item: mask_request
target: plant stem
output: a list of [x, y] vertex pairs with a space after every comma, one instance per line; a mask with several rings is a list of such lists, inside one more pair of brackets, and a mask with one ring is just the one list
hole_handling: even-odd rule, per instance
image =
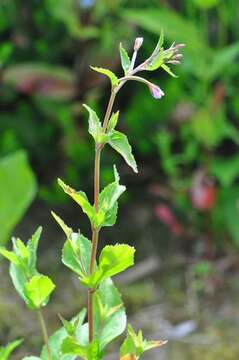
[[49, 360], [52, 360], [51, 351], [49, 344], [49, 339], [46, 324], [41, 310], [40, 308], [37, 312], [40, 325], [42, 333], [43, 338], [45, 343], [48, 355]]
[[[97, 212], [99, 208], [100, 179], [100, 166], [101, 152], [103, 148], [103, 144], [96, 144], [95, 153], [94, 177], [94, 205]], [[88, 289], [88, 313], [89, 335], [89, 342], [92, 342], [94, 338], [94, 326], [93, 305], [93, 301], [94, 289]], [[94, 269], [94, 265], [96, 258], [98, 244], [99, 234], [99, 229], [92, 228], [92, 247], [89, 273], [92, 274]], [[117, 87], [112, 89], [109, 101], [105, 115], [103, 123], [103, 131], [105, 134], [107, 127], [111, 114], [114, 102], [117, 92], [121, 86], [121, 84]]]

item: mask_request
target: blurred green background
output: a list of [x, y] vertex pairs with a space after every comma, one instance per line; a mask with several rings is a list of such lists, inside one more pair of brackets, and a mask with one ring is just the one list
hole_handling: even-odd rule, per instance
[[[121, 203], [120, 220], [115, 228], [104, 233], [102, 242], [126, 241], [138, 247], [138, 261], [157, 255], [161, 260], [161, 270], [144, 279], [149, 295], [149, 304], [164, 303], [179, 306], [179, 313], [184, 315], [170, 319], [176, 323], [192, 317], [197, 324], [202, 324], [211, 342], [211, 334], [220, 338], [213, 354], [207, 347], [186, 345], [172, 348], [162, 359], [199, 359], [205, 349], [205, 360], [238, 358], [239, 348], [227, 349], [227, 333], [221, 336], [221, 327], [208, 328], [202, 320], [208, 298], [219, 313], [227, 300], [224, 291], [231, 291], [229, 329], [234, 328], [230, 321], [235, 319], [234, 301], [238, 305], [238, 284], [233, 282], [239, 270], [238, 254], [239, 238], [239, 131], [238, 124], [239, 110], [238, 91], [239, 69], [239, 4], [237, 0], [97, 0], [29, 0], [25, 2], [18, 0], [1, 0], [0, 5], [0, 108], [0, 244], [6, 243], [12, 234], [28, 237], [39, 222], [45, 227], [45, 241], [42, 245], [42, 266], [59, 276], [62, 268], [58, 259], [62, 243], [58, 231], [49, 214], [52, 208], [59, 210], [70, 224], [89, 233], [87, 221], [61, 191], [55, 182], [58, 175], [74, 187], [92, 192], [93, 143], [88, 135], [86, 114], [81, 103], [87, 103], [103, 116], [109, 95], [109, 84], [102, 76], [90, 70], [89, 65], [102, 66], [121, 73], [118, 49], [119, 41], [131, 52], [135, 37], [144, 36], [144, 42], [138, 61], [145, 59], [153, 49], [163, 28], [168, 48], [174, 41], [186, 44], [182, 65], [174, 69], [179, 78], [174, 79], [159, 71], [148, 77], [163, 89], [166, 96], [159, 101], [152, 98], [146, 88], [139, 84], [129, 83], [119, 95], [115, 107], [122, 109], [119, 127], [127, 133], [139, 165], [139, 174], [137, 178], [109, 148], [105, 151], [102, 163], [102, 186], [112, 179], [112, 163], [116, 163], [128, 190]], [[21, 334], [18, 328], [10, 330], [9, 319], [3, 316], [6, 296], [10, 296], [7, 282], [5, 298], [0, 294], [0, 319], [3, 325], [0, 333], [6, 329], [5, 338]], [[140, 297], [141, 289], [128, 287], [127, 298], [134, 313], [136, 307], [134, 300], [139, 297], [138, 303], [146, 306]], [[213, 301], [218, 298], [218, 291], [222, 296], [220, 306]], [[213, 321], [219, 318], [208, 309]], [[187, 303], [192, 310], [182, 311]], [[161, 286], [163, 294], [157, 294]]]

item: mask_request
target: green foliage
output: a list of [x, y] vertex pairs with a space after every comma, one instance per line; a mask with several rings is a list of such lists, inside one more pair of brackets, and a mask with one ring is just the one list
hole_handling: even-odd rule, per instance
[[[35, 196], [36, 192], [36, 180], [27, 160], [26, 153], [23, 151], [19, 151], [11, 155], [5, 157], [0, 160], [0, 205], [0, 224], [1, 228], [0, 241], [0, 245], [6, 243], [13, 229], [22, 217]], [[16, 180], [16, 173], [17, 175], [17, 183]]]
[[134, 264], [134, 254], [135, 250], [134, 248], [124, 244], [118, 244], [113, 246], [105, 246], [102, 251], [99, 258], [99, 265], [95, 270], [88, 278], [84, 278], [81, 280], [83, 284], [89, 287], [96, 288], [98, 284], [104, 280], [113, 276], [125, 270]]
[[134, 157], [132, 153], [132, 149], [129, 143], [126, 135], [118, 131], [114, 130], [110, 133], [110, 135], [109, 144], [118, 152], [119, 152], [129, 166], [137, 173], [138, 171], [137, 169], [137, 165]]
[[91, 69], [97, 72], [107, 76], [110, 80], [112, 85], [112, 87], [114, 87], [118, 85], [119, 81], [116, 75], [111, 71], [110, 70], [98, 67], [95, 67], [91, 66]]
[[131, 62], [129, 56], [127, 52], [124, 48], [120, 42], [120, 46], [119, 48], [120, 52], [121, 64], [124, 71], [124, 73], [126, 76], [130, 67]]
[[131, 325], [128, 325], [128, 332], [127, 337], [123, 343], [120, 349], [120, 360], [136, 360], [140, 358], [143, 353], [151, 349], [162, 346], [167, 342], [163, 341], [152, 341], [144, 340], [143, 338], [142, 331], [139, 331], [137, 335]]
[[1, 346], [0, 349], [0, 359], [3, 360], [8, 360], [13, 352], [22, 342], [22, 340], [17, 340], [15, 341], [14, 341], [5, 346]]
[[47, 304], [49, 300], [49, 295], [51, 294], [55, 287], [51, 279], [46, 276], [39, 274], [36, 267], [37, 257], [37, 252], [38, 244], [42, 230], [40, 226], [26, 245], [18, 238], [17, 239], [13, 238], [13, 251], [9, 251], [4, 248], [0, 248], [0, 254], [10, 261], [10, 275], [15, 288], [26, 304], [31, 309], [39, 309]]

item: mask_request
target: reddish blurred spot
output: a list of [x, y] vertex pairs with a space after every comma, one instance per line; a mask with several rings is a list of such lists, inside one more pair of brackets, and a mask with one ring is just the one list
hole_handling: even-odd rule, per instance
[[216, 201], [216, 187], [214, 183], [212, 178], [208, 177], [205, 173], [204, 170], [200, 169], [201, 170], [197, 171], [195, 176], [193, 182], [191, 190], [191, 199], [193, 207], [199, 210], [208, 210], [212, 209], [215, 205]]
[[171, 231], [175, 236], [179, 236], [182, 234], [183, 230], [182, 226], [181, 225], [176, 218], [174, 214], [168, 205], [163, 204], [159, 204], [155, 206], [155, 214], [157, 218], [161, 220], [164, 224], [168, 226]]

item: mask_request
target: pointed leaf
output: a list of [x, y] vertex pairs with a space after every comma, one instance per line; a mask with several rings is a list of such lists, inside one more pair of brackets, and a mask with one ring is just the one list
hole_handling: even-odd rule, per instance
[[0, 247], [0, 254], [3, 256], [12, 263], [16, 265], [20, 265], [18, 257], [13, 251], [9, 251], [6, 249], [2, 247], [1, 249]]
[[170, 75], [175, 78], [177, 78], [177, 74], [176, 76], [166, 64], [162, 64], [161, 67]]
[[52, 215], [56, 221], [60, 226], [64, 232], [67, 238], [71, 238], [71, 236], [73, 232], [72, 228], [68, 227], [64, 222], [57, 214], [52, 211], [51, 212]]
[[117, 113], [113, 113], [109, 121], [107, 128], [108, 132], [110, 132], [115, 129], [116, 125], [117, 125], [119, 116], [119, 111], [115, 112]]
[[102, 74], [106, 75], [111, 81], [112, 86], [114, 87], [118, 85], [119, 81], [116, 75], [110, 70], [99, 67], [95, 67], [91, 66], [91, 69]]
[[121, 64], [124, 71], [125, 75], [127, 75], [127, 73], [130, 67], [131, 62], [127, 52], [123, 47], [121, 43], [120, 42], [120, 46], [119, 48], [120, 52]]
[[39, 242], [42, 231], [42, 227], [38, 227], [37, 229], [30, 239], [27, 244], [27, 248], [29, 253], [28, 268], [29, 266], [29, 273], [33, 275], [36, 271], [37, 255], [38, 244]]
[[132, 149], [128, 141], [128, 139], [126, 135], [118, 131], [114, 130], [111, 135], [110, 138], [109, 143], [116, 151], [120, 153], [125, 160], [128, 165], [137, 173], [138, 171], [136, 162], [132, 153]]
[[89, 126], [89, 132], [95, 140], [97, 142], [99, 138], [102, 133], [102, 128], [101, 123], [95, 111], [94, 111], [88, 106], [84, 104], [83, 105], [88, 112], [89, 114], [89, 120], [88, 118]]
[[88, 217], [92, 223], [95, 213], [94, 207], [90, 204], [87, 197], [85, 193], [81, 191], [78, 192], [74, 189], [67, 185], [60, 179], [58, 179], [58, 182], [64, 191], [66, 193], [74, 199], [81, 207], [83, 211]]
[[23, 340], [21, 339], [17, 340], [16, 340], [12, 342], [11, 342], [5, 346], [1, 346], [0, 349], [0, 359], [3, 360], [8, 360], [10, 355], [11, 355], [14, 350], [21, 344]]
[[25, 284], [25, 295], [27, 298], [29, 303], [28, 304], [30, 308], [34, 309], [38, 309], [46, 305], [49, 300], [49, 296], [52, 292], [54, 290], [55, 286], [51, 279], [49, 277], [42, 275], [35, 275], [30, 281]]

